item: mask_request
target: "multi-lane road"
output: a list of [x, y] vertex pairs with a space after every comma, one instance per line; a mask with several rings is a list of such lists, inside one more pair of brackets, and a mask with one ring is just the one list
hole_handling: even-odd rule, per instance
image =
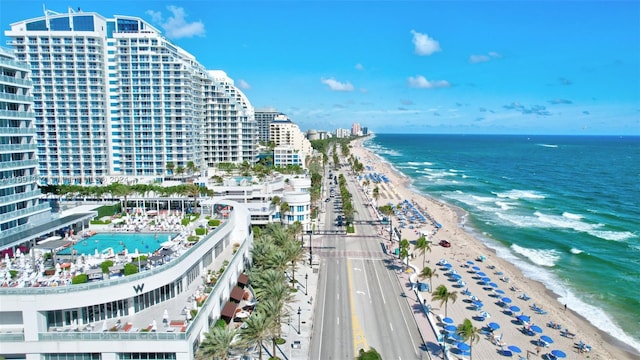
[[[356, 233], [348, 235], [313, 235], [314, 256], [319, 257], [319, 279], [311, 340], [310, 359], [355, 359], [359, 349], [375, 348], [386, 359], [423, 359], [422, 340], [411, 312], [420, 310], [410, 308], [395, 272], [400, 270], [400, 265], [397, 261], [383, 252], [385, 240], [377, 234], [377, 226], [370, 224], [356, 225]], [[361, 191], [347, 174], [349, 192], [352, 194], [356, 220], [364, 220], [363, 223], [374, 219]], [[327, 209], [323, 215], [324, 229], [337, 229], [336, 218], [339, 213], [339, 198], [325, 203]]]

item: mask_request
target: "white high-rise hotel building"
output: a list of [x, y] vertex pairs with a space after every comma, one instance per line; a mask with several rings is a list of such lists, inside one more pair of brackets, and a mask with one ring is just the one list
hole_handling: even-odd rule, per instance
[[72, 12], [64, 13], [45, 11], [45, 16], [16, 22], [4, 33], [10, 38], [18, 60], [27, 62], [31, 70], [38, 148], [40, 184], [103, 184], [109, 177], [132, 176], [161, 176], [168, 174], [167, 165], [186, 167], [191, 162], [200, 170], [220, 162], [240, 163], [246, 161], [253, 163], [257, 155], [257, 131], [252, 104], [223, 72], [209, 73], [193, 56], [164, 38], [159, 31], [141, 19], [129, 16], [119, 16], [109, 19], [93, 12]]

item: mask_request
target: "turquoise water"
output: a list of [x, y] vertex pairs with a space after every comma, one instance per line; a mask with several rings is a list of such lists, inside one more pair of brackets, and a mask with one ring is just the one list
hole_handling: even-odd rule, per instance
[[165, 233], [160, 234], [156, 233], [99, 233], [88, 238], [83, 239], [79, 241], [73, 246], [60, 251], [60, 254], [71, 254], [71, 250], [76, 250], [78, 255], [94, 255], [96, 250], [100, 253], [107, 252], [110, 248], [115, 253], [120, 253], [126, 248], [129, 253], [134, 253], [137, 248], [140, 254], [151, 253], [159, 249], [163, 243], [172, 239], [177, 235]]
[[381, 134], [365, 142], [366, 146], [412, 180], [415, 190], [465, 209], [469, 214], [468, 224], [483, 242], [496, 250], [498, 255], [519, 267], [527, 277], [540, 281], [558, 295], [560, 301], [581, 314], [592, 323], [622, 341], [640, 350], [640, 190], [640, 137], [505, 136], [453, 135], [415, 135]]

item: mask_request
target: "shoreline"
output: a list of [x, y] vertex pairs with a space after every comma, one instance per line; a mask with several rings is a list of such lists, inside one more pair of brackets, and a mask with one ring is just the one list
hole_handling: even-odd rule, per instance
[[[482, 240], [483, 235], [469, 223], [469, 213], [459, 206], [447, 203], [421, 192], [413, 186], [413, 180], [404, 174], [392, 164], [363, 145], [368, 138], [363, 138], [352, 142], [352, 152], [363, 164], [371, 166], [373, 171], [387, 175], [391, 181], [386, 186], [390, 188], [390, 193], [383, 189], [379, 189], [391, 198], [379, 201], [378, 205], [395, 201], [393, 195], [419, 203], [421, 207], [444, 227], [427, 238], [433, 242], [432, 250], [429, 254], [432, 264], [442, 258], [447, 258], [454, 264], [461, 261], [460, 254], [467, 260], [472, 260], [481, 255], [487, 256], [487, 261], [501, 270], [513, 280], [513, 284], [529, 295], [550, 314], [546, 319], [560, 322], [573, 332], [577, 333], [575, 340], [580, 340], [593, 346], [593, 350], [585, 355], [593, 359], [636, 359], [640, 353], [632, 346], [616, 338], [593, 325], [582, 315], [568, 308], [569, 311], [564, 310], [564, 305], [557, 300], [561, 296], [545, 286], [542, 282], [525, 277], [522, 270], [516, 265], [497, 255], [497, 251]], [[573, 342], [555, 335], [556, 345], [564, 349], [572, 359], [571, 353], [579, 355], [573, 347]], [[443, 236], [452, 243], [451, 249], [444, 249], [436, 244]], [[404, 229], [401, 236], [411, 241], [419, 237], [414, 232]], [[422, 260], [415, 264], [421, 269]], [[423, 255], [418, 255], [415, 260], [420, 260]], [[507, 295], [516, 295], [512, 292], [507, 291]], [[433, 287], [437, 287], [436, 277]], [[439, 281], [445, 277], [440, 275]]]

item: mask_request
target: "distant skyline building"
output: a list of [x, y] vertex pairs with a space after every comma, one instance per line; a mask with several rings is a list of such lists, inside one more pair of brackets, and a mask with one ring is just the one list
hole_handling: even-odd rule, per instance
[[351, 135], [353, 136], [357, 136], [361, 135], [361, 128], [359, 123], [353, 123], [352, 126], [351, 131]]
[[342, 138], [349, 137], [351, 134], [351, 130], [347, 129], [339, 128], [337, 128], [335, 132], [337, 138]]
[[[270, 125], [270, 139], [275, 145], [278, 150], [276, 153], [283, 162], [280, 164], [284, 164], [290, 160], [302, 161], [299, 165], [304, 166], [304, 159], [312, 154], [313, 149], [310, 142], [305, 135], [295, 123], [285, 115], [277, 115]], [[293, 156], [296, 152], [301, 153], [297, 156]], [[274, 152], [274, 163], [276, 161]]]
[[45, 16], [16, 22], [4, 34], [10, 38], [18, 60], [27, 62], [32, 72], [40, 177], [41, 184], [100, 184], [108, 182], [107, 177], [169, 175], [168, 165], [186, 168], [189, 162], [200, 168], [219, 162], [256, 162], [256, 151], [257, 135], [252, 108], [247, 98], [237, 89], [226, 75], [216, 79], [193, 56], [164, 38], [158, 30], [140, 18], [128, 16], [118, 16], [108, 19], [94, 12], [75, 12], [61, 13], [45, 10]]
[[257, 124], [259, 141], [264, 142], [270, 141], [270, 125], [277, 115], [285, 115], [277, 110], [269, 109], [259, 109], [255, 111], [255, 119]]

